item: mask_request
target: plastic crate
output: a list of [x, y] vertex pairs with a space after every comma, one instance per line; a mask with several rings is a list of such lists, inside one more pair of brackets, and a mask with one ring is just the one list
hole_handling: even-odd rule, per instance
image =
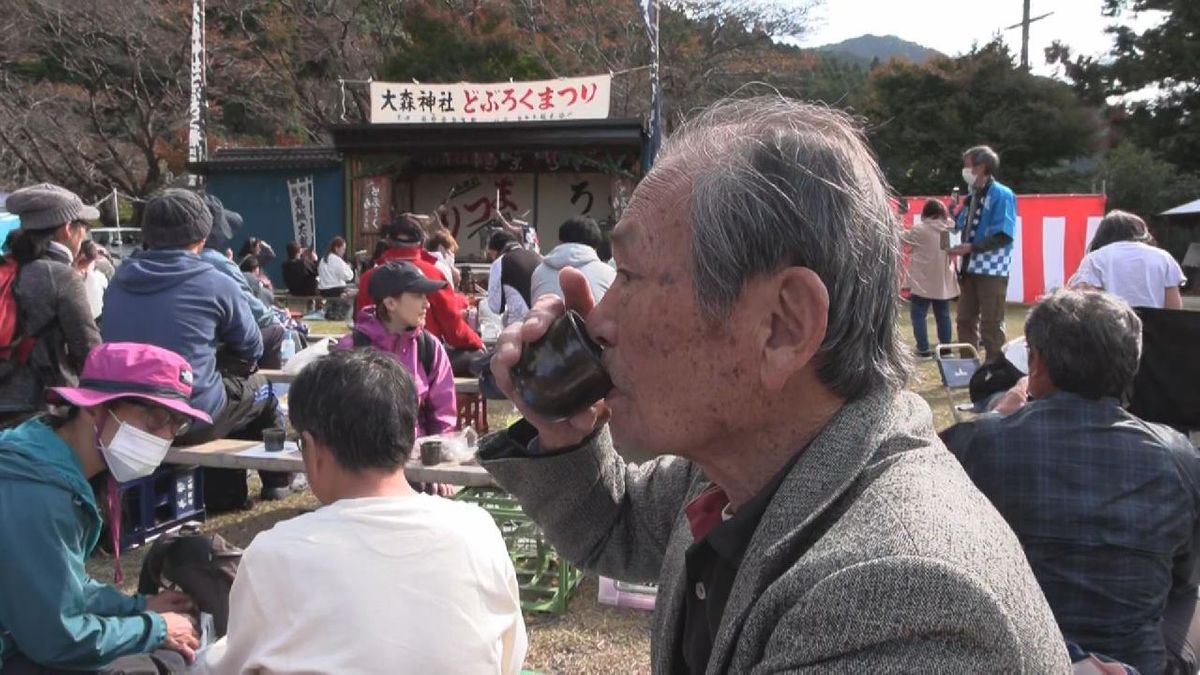
[[582, 572], [560, 556], [545, 539], [539, 527], [524, 512], [513, 496], [496, 488], [466, 488], [459, 492], [455, 499], [479, 505], [491, 515], [502, 535], [517, 575], [520, 589], [522, 609], [527, 612], [536, 612], [562, 614], [582, 579]]
[[203, 497], [203, 472], [195, 467], [168, 465], [159, 467], [151, 476], [119, 485], [122, 512], [121, 547], [123, 551], [147, 544], [162, 534], [187, 522], [204, 521], [206, 516]]

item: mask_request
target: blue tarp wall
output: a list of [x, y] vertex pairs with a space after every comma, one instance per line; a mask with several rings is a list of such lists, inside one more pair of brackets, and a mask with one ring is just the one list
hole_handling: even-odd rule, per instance
[[313, 179], [313, 200], [317, 253], [321, 255], [331, 239], [337, 236], [344, 236], [344, 185], [341, 165], [331, 168], [238, 170], [210, 170], [207, 175], [207, 190], [219, 197], [227, 208], [238, 212], [244, 217], [244, 226], [235, 238], [233, 246], [235, 255], [249, 237], [257, 237], [269, 243], [279, 256], [265, 269], [278, 288], [283, 288], [281, 263], [286, 259], [286, 245], [295, 238], [287, 181], [311, 175]]

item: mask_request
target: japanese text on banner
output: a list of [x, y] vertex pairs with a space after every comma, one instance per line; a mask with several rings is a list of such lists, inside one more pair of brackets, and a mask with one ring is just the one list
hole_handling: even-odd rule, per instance
[[374, 124], [420, 123], [523, 122], [575, 119], [602, 119], [608, 117], [611, 82], [611, 75], [529, 82], [432, 84], [372, 82], [370, 86], [371, 107], [370, 120]]

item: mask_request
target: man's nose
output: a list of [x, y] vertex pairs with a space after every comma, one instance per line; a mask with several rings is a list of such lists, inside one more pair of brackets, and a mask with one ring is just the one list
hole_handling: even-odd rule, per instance
[[612, 308], [615, 304], [611, 299], [611, 295], [606, 294], [599, 304], [595, 305], [586, 320], [588, 334], [597, 344], [606, 349], [615, 345], [617, 341], [617, 334], [615, 322], [612, 313]]

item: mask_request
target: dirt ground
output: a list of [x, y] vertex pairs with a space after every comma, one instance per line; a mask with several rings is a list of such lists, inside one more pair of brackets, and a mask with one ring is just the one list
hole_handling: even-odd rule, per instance
[[[594, 577], [589, 577], [582, 584], [563, 616], [530, 615], [525, 617], [531, 641], [525, 668], [546, 673], [649, 673], [649, 641], [650, 617], [648, 613], [629, 609], [608, 607], [597, 603], [597, 585]], [[248, 546], [256, 534], [285, 519], [293, 517], [318, 505], [310, 493], [306, 491], [277, 502], [257, 502], [252, 510], [213, 517], [205, 525], [205, 530], [218, 532], [238, 546]], [[953, 422], [933, 361], [918, 361], [912, 388], [930, 403], [937, 429], [942, 429]], [[126, 590], [133, 591], [143, 552], [136, 550], [123, 554], [122, 561], [126, 576]], [[1008, 339], [1021, 334], [1027, 308], [1009, 306], [1006, 323]], [[112, 559], [96, 558], [88, 564], [89, 572], [98, 580], [109, 581], [113, 578]], [[489, 420], [493, 428], [500, 428], [511, 416], [511, 406], [491, 405]], [[907, 305], [903, 305], [900, 323], [901, 332], [910, 348], [912, 341]], [[313, 332], [335, 334], [345, 329], [338, 324], [318, 322], [312, 326]], [[252, 494], [257, 494], [256, 478], [252, 478]], [[930, 316], [929, 333], [936, 335]]]

